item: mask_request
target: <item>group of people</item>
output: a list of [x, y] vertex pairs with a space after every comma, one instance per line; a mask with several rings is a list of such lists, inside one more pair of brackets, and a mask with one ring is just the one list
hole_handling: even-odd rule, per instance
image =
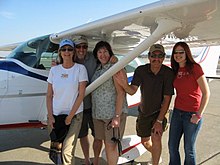
[[[58, 115], [66, 115], [65, 120], [65, 124], [69, 126], [68, 130], [62, 143], [62, 157], [64, 165], [75, 164], [74, 155], [77, 139], [80, 138], [80, 143], [85, 159], [85, 165], [98, 165], [103, 141], [106, 149], [107, 164], [112, 165], [116, 165], [118, 160], [118, 152], [117, 143], [114, 139], [115, 134], [120, 133], [118, 139], [122, 138], [125, 129], [127, 113], [126, 93], [133, 95], [140, 86], [141, 93], [141, 101], [138, 109], [139, 113], [136, 123], [136, 127], [137, 135], [141, 137], [141, 141], [144, 146], [152, 155], [152, 164], [156, 165], [161, 162], [162, 142], [162, 136], [167, 124], [167, 120], [165, 116], [168, 110], [172, 96], [176, 89], [176, 97], [169, 130], [169, 140], [168, 144], [170, 156], [170, 165], [181, 165], [179, 150], [179, 146], [181, 138], [184, 134], [185, 165], [196, 165], [195, 142], [202, 123], [202, 116], [207, 105], [210, 93], [208, 85], [201, 67], [193, 59], [189, 46], [184, 42], [179, 42], [174, 45], [171, 58], [171, 68], [162, 64], [165, 58], [165, 51], [163, 46], [159, 44], [155, 44], [151, 46], [148, 54], [149, 63], [144, 65], [138, 66], [135, 70], [131, 84], [128, 83], [125, 69], [121, 70], [97, 88], [89, 95], [84, 98], [86, 86], [94, 81], [99, 77], [117, 62], [116, 58], [109, 43], [105, 41], [101, 41], [96, 44], [92, 54], [88, 54], [88, 42], [85, 36], [78, 36], [72, 40], [66, 38], [60, 42], [58, 53], [60, 60], [60, 64], [52, 67], [49, 74], [48, 81], [47, 101], [48, 119], [48, 127], [53, 130]], [[93, 144], [94, 158], [92, 162], [90, 159], [88, 133], [90, 127], [94, 139]]]

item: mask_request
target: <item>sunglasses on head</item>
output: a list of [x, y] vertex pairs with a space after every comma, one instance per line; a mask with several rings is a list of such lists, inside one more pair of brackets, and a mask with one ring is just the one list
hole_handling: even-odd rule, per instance
[[174, 51], [174, 54], [184, 54], [186, 52], [184, 50], [180, 50], [178, 51]]
[[89, 47], [86, 45], [76, 45], [75, 47], [78, 49], [83, 48], [83, 49], [87, 49]]
[[64, 52], [68, 51], [69, 52], [75, 50], [72, 48], [61, 48], [60, 51]]
[[149, 55], [151, 56], [149, 57], [154, 58], [164, 58], [164, 54], [155, 54], [153, 53]]

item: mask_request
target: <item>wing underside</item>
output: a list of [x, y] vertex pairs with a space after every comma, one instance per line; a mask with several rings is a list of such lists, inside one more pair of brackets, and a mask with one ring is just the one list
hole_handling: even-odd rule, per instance
[[180, 40], [188, 42], [190, 45], [195, 46], [220, 45], [220, 10], [219, 12], [220, 4], [220, 0], [162, 0], [157, 2], [133, 9], [89, 23], [55, 34], [50, 35], [51, 42], [55, 43], [59, 43], [62, 38], [73, 38], [77, 35], [84, 35], [88, 38], [89, 44], [89, 49], [92, 50], [97, 42], [101, 40], [108, 41], [111, 45], [115, 54], [122, 54], [126, 55], [110, 69], [87, 88], [86, 94], [90, 93], [93, 90], [122, 68], [124, 67], [136, 57], [145, 51], [153, 44], [157, 42], [161, 43], [166, 47], [172, 47], [174, 43]]
[[59, 42], [61, 38], [69, 37], [70, 38], [76, 35], [84, 35], [88, 37], [89, 41], [89, 45], [92, 49], [98, 41], [103, 40], [110, 42], [116, 53], [125, 53], [133, 49], [146, 39], [147, 39], [157, 31], [161, 22], [167, 22], [169, 27], [167, 30], [159, 29], [162, 34], [154, 40], [162, 42], [166, 46], [172, 45], [176, 40], [181, 39], [197, 46], [202, 45], [219, 45], [220, 33], [219, 29], [220, 25], [220, 13], [219, 9], [220, 5], [220, 0], [163, 0], [134, 9], [89, 23], [66, 31], [51, 35], [51, 40], [54, 42]]
[[157, 2], [105, 18], [62, 32], [50, 36], [51, 41], [57, 43], [63, 38], [74, 38], [75, 35], [85, 35], [89, 41], [89, 48], [92, 49], [99, 40], [106, 40], [111, 44], [115, 54], [127, 54], [124, 58], [118, 62], [104, 74], [93, 83], [87, 87], [86, 94], [90, 93], [92, 91], [114, 74], [125, 66], [136, 57], [146, 50], [153, 44], [157, 42], [161, 43], [166, 47], [172, 47], [178, 40], [187, 41], [191, 46], [196, 46], [219, 45], [220, 41], [220, 32], [218, 28], [220, 27], [220, 0], [162, 0]]

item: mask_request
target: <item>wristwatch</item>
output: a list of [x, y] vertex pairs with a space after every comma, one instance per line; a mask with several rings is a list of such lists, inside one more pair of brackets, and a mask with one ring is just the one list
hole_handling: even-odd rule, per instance
[[164, 122], [158, 119], [156, 121], [161, 124]]

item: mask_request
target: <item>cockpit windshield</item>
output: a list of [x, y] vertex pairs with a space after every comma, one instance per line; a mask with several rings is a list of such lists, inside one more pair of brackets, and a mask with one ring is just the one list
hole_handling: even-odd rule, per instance
[[12, 58], [16, 59], [29, 66], [34, 68], [43, 69], [50, 68], [51, 63], [52, 53], [58, 50], [58, 45], [51, 42], [50, 43], [49, 36], [50, 35], [45, 35], [47, 36], [44, 36], [30, 40], [26, 42], [25, 42], [12, 51], [6, 58]]

